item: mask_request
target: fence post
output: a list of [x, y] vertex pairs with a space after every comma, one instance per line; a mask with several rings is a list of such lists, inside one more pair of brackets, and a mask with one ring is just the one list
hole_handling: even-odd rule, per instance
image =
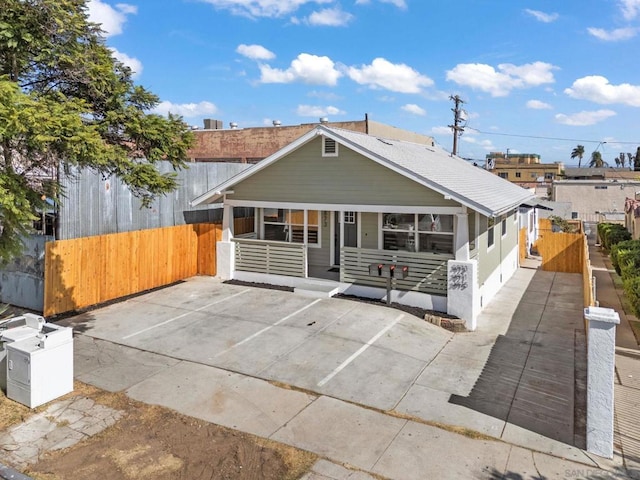
[[587, 451], [606, 458], [613, 458], [614, 395], [615, 355], [615, 334], [616, 326], [620, 321], [618, 313], [609, 308], [591, 306], [584, 309], [584, 315], [588, 322], [587, 385]]

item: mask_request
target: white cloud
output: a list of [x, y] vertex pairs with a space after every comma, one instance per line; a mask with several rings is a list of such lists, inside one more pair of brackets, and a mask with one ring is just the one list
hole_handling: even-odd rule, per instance
[[260, 81], [263, 83], [291, 83], [299, 81], [307, 84], [324, 85], [334, 86], [342, 75], [335, 67], [334, 62], [328, 57], [301, 53], [296, 59], [291, 62], [291, 66], [285, 70], [276, 69], [266, 65], [260, 65], [261, 77]]
[[136, 58], [130, 56], [124, 53], [120, 52], [114, 48], [110, 48], [113, 57], [131, 69], [133, 78], [138, 78], [142, 74], [143, 68], [142, 62]]
[[518, 66], [511, 64], [500, 64], [497, 71], [492, 66], [484, 64], [459, 64], [451, 70], [447, 71], [446, 78], [456, 83], [489, 93], [494, 97], [507, 96], [514, 88], [524, 88], [537, 86], [555, 81], [552, 71], [558, 68], [545, 62], [535, 62]]
[[127, 15], [137, 14], [137, 7], [129, 4], [121, 3], [117, 4], [115, 8], [108, 4], [100, 0], [90, 0], [87, 5], [89, 21], [100, 24], [105, 36], [108, 37], [120, 34], [122, 33], [124, 24], [127, 20]]
[[336, 107], [330, 106], [323, 107], [319, 106], [303, 105], [299, 105], [297, 108], [296, 113], [301, 116], [305, 116], [320, 117], [330, 115], [343, 115], [347, 112], [345, 112]]
[[355, 18], [352, 14], [345, 12], [338, 7], [334, 8], [329, 8], [314, 12], [307, 18], [306, 22], [311, 25], [318, 26], [331, 26], [336, 27], [341, 26], [345, 26]]
[[[378, 0], [382, 3], [386, 3], [391, 4], [397, 7], [402, 9], [406, 9], [407, 5], [405, 0]], [[371, 3], [371, 0], [357, 0], [355, 5], [367, 5]]]
[[377, 58], [369, 65], [364, 65], [360, 68], [354, 67], [348, 67], [346, 70], [347, 75], [354, 81], [362, 85], [366, 85], [374, 89], [381, 88], [400, 93], [420, 93], [424, 87], [429, 87], [434, 84], [433, 80], [428, 77], [421, 74], [405, 64], [394, 64], [383, 58]]
[[525, 9], [525, 12], [535, 18], [539, 21], [545, 23], [551, 23], [557, 20], [560, 16], [556, 13], [549, 14], [541, 11], [529, 9]]
[[470, 144], [477, 145], [484, 150], [489, 152], [497, 150], [491, 140], [481, 140], [473, 136], [469, 135], [463, 135], [461, 138], [462, 141]]
[[260, 45], [253, 44], [251, 45], [241, 44], [236, 48], [236, 52], [244, 56], [253, 60], [269, 60], [274, 59], [276, 55], [272, 52]]
[[564, 90], [564, 93], [574, 98], [591, 101], [600, 104], [621, 104], [636, 107], [640, 107], [640, 86], [626, 83], [618, 85], [612, 85], [606, 77], [600, 76], [588, 76], [576, 80], [571, 87]]
[[306, 4], [326, 4], [333, 3], [335, 0], [199, 0], [214, 6], [218, 9], [228, 10], [231, 14], [250, 17], [260, 17], [279, 18], [293, 13]]
[[530, 100], [526, 102], [526, 107], [532, 109], [552, 109], [552, 107], [550, 104], [543, 102], [539, 100]]
[[607, 119], [608, 118], [616, 115], [616, 112], [609, 110], [599, 110], [595, 111], [583, 111], [570, 115], [558, 114], [554, 117], [558, 123], [571, 126], [588, 126], [593, 125]]
[[212, 102], [203, 101], [197, 103], [175, 104], [169, 101], [162, 101], [153, 111], [153, 113], [164, 115], [170, 113], [182, 116], [186, 118], [192, 118], [205, 115], [211, 115], [217, 113], [218, 109]]
[[451, 135], [452, 131], [450, 127], [444, 126], [439, 126], [435, 127], [432, 127], [432, 128], [429, 133], [433, 135], [439, 135], [437, 136], [444, 135]]
[[636, 18], [640, 13], [640, 0], [620, 0], [619, 4], [623, 15], [626, 20], [632, 20]]
[[402, 105], [401, 109], [406, 112], [421, 116], [427, 115], [426, 114], [426, 110], [415, 104], [407, 104], [403, 106]]
[[617, 41], [621, 41], [630, 39], [636, 36], [638, 32], [637, 28], [630, 27], [620, 28], [609, 31], [599, 28], [594, 28], [592, 27], [587, 29], [589, 34], [601, 40], [613, 42]]

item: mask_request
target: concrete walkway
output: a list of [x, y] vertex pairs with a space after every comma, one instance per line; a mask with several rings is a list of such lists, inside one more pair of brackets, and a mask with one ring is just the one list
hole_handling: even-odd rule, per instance
[[213, 366], [150, 352], [91, 337], [91, 330], [76, 336], [76, 367], [78, 378], [104, 389], [125, 390], [130, 397], [148, 403], [162, 405], [198, 418], [312, 451], [324, 458], [307, 479], [371, 478], [373, 474], [391, 479], [458, 478], [627, 478], [620, 462], [597, 459], [574, 445], [581, 442], [574, 416], [575, 384], [574, 379], [576, 345], [583, 341], [575, 333], [581, 318], [581, 294], [575, 277], [521, 268], [487, 307], [478, 322], [480, 327], [477, 332], [454, 335], [431, 361], [392, 410], [383, 410], [308, 390], [281, 388], [278, 383]]
[[[401, 399], [388, 409], [332, 395], [329, 391], [313, 391], [177, 356], [178, 349], [166, 354], [142, 350], [143, 345], [129, 346], [93, 336], [101, 322], [114, 322], [119, 330], [125, 326], [125, 305], [113, 306], [108, 315], [97, 312], [90, 324], [76, 330], [75, 357], [76, 378], [103, 389], [124, 391], [131, 397], [147, 403], [162, 405], [191, 416], [308, 450], [322, 457], [304, 480], [346, 480], [382, 478], [405, 480], [432, 478], [542, 479], [561, 478], [623, 479], [633, 474], [633, 442], [640, 438], [626, 429], [619, 429], [617, 438], [624, 437], [625, 468], [619, 455], [611, 462], [588, 454], [580, 448], [585, 428], [580, 422], [581, 377], [582, 361], [579, 354], [585, 340], [577, 333], [581, 322], [582, 296], [576, 276], [520, 268], [482, 313], [477, 332], [452, 335], [403, 392]], [[632, 358], [624, 371], [620, 365], [617, 373], [626, 377], [618, 386], [633, 395], [618, 396], [632, 402], [628, 408], [616, 407], [617, 425], [635, 425], [632, 416], [640, 374], [636, 372]], [[392, 346], [399, 341], [397, 334], [384, 337]], [[167, 301], [173, 294], [168, 290], [155, 293]], [[368, 361], [358, 367], [366, 374]], [[307, 317], [302, 323], [314, 327]]]

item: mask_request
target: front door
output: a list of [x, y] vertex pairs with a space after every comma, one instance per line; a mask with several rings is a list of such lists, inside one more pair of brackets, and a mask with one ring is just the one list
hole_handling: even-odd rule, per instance
[[341, 224], [340, 219], [341, 212], [335, 212], [334, 245], [335, 256], [334, 261], [334, 265], [340, 265], [341, 231], [342, 226], [344, 233], [344, 246], [351, 247], [357, 247], [358, 230], [357, 229], [357, 212], [342, 212], [344, 220]]

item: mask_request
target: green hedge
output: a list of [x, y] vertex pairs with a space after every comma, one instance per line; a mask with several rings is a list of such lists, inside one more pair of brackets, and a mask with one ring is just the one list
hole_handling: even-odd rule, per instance
[[622, 279], [624, 292], [635, 315], [640, 317], [640, 240], [630, 240], [631, 234], [621, 225], [608, 223], [598, 224], [598, 234], [603, 248], [609, 251], [611, 261], [615, 270]]
[[631, 235], [623, 225], [610, 223], [600, 223], [598, 226], [598, 234], [602, 247], [609, 251], [612, 246], [620, 242], [631, 239]]
[[636, 269], [640, 270], [640, 240], [626, 240], [615, 244], [611, 247], [610, 256], [612, 264], [618, 275], [622, 275], [623, 269], [627, 270], [631, 264], [636, 267]]

